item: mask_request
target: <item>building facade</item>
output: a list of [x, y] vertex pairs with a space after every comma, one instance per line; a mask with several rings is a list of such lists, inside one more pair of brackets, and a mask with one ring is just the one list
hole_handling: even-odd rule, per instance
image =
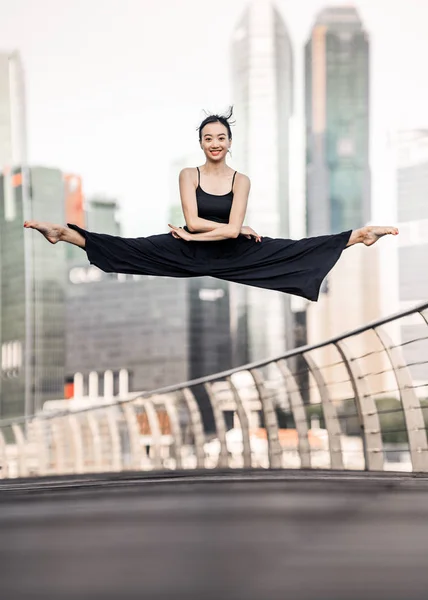
[[93, 197], [89, 199], [86, 210], [87, 230], [113, 235], [120, 235], [120, 224], [117, 218], [117, 214], [119, 207], [116, 200], [102, 197]]
[[28, 169], [15, 168], [0, 178], [0, 236], [1, 272], [1, 320], [2, 366], [0, 409], [1, 417], [7, 417], [33, 414], [41, 408], [45, 400], [61, 396], [63, 392], [65, 353], [65, 309], [66, 265], [64, 244], [51, 245], [37, 232], [23, 229], [23, 222], [36, 216], [41, 220], [64, 222], [64, 193], [62, 173], [56, 169], [35, 167]]
[[[428, 241], [427, 237], [428, 215], [428, 130], [419, 130], [398, 131], [394, 141], [396, 172], [396, 198], [397, 218], [399, 231], [397, 256], [398, 286], [398, 309], [404, 309], [425, 302], [428, 297], [428, 282], [425, 274], [428, 257]], [[401, 340], [407, 344], [403, 348], [406, 360], [411, 366], [412, 377], [419, 382], [428, 382], [428, 369], [426, 364], [420, 364], [420, 356], [427, 351], [428, 344], [425, 339], [424, 326], [420, 319], [415, 318], [410, 322], [408, 318], [401, 328]], [[421, 340], [416, 343], [407, 343], [417, 338]]]
[[369, 44], [368, 37], [356, 9], [350, 6], [325, 8], [318, 16], [305, 49], [306, 158], [306, 215], [307, 235], [312, 236], [334, 233], [363, 226], [370, 218], [369, 117]]
[[[15, 181], [20, 176], [16, 169], [22, 165], [26, 165], [27, 158], [25, 92], [24, 75], [19, 53], [15, 52], [0, 52], [0, 175], [4, 174], [4, 183], [0, 184], [3, 189], [2, 194], [6, 192], [9, 203], [8, 210], [10, 209], [13, 196], [8, 182]], [[4, 357], [6, 364], [15, 365], [23, 360], [22, 349], [17, 340], [13, 342], [8, 341], [3, 345], [1, 337], [2, 333], [0, 323], [0, 344], [4, 352]], [[2, 256], [0, 252], [0, 289], [5, 289], [6, 283], [2, 285]], [[2, 396], [2, 380], [0, 376], [0, 399]], [[0, 316], [1, 312], [2, 294], [0, 294]]]
[[210, 278], [182, 279], [110, 274], [101, 272], [94, 266], [72, 267], [69, 274], [69, 288], [67, 310], [67, 348], [66, 363], [67, 379], [70, 383], [78, 371], [87, 377], [92, 370], [100, 374], [110, 369], [117, 376], [121, 369], [128, 369], [130, 391], [149, 390], [199, 377], [230, 368], [231, 364], [231, 351], [229, 329], [229, 302], [226, 282], [216, 281]]
[[[232, 45], [232, 71], [233, 95], [236, 124], [232, 149], [234, 162], [239, 170], [247, 174], [251, 180], [251, 194], [245, 222], [262, 235], [274, 237], [289, 237], [289, 124], [293, 109], [293, 57], [291, 43], [284, 21], [275, 6], [267, 1], [252, 1], [245, 11], [233, 34]], [[267, 290], [249, 288], [244, 291], [248, 308], [248, 335], [250, 359], [255, 360], [278, 354], [294, 345], [292, 317], [289, 298]]]

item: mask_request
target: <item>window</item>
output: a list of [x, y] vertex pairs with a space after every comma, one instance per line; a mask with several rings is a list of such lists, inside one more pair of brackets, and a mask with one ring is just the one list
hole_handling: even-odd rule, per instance
[[2, 344], [1, 359], [2, 372], [5, 374], [12, 374], [17, 371], [22, 367], [22, 345], [20, 341], [15, 340], [15, 341], [6, 342]]

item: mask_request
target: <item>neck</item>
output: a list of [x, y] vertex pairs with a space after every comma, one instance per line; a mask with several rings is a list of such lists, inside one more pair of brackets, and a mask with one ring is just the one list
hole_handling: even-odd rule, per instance
[[213, 163], [207, 160], [204, 165], [204, 172], [207, 174], [220, 175], [225, 172], [228, 168], [227, 164], [226, 164], [225, 160], [222, 161], [217, 163]]

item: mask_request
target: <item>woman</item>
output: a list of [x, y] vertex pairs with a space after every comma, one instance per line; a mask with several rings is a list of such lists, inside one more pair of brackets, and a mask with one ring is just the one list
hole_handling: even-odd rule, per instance
[[175, 277], [210, 276], [247, 285], [275, 290], [300, 296], [316, 302], [322, 281], [337, 261], [344, 249], [357, 243], [372, 245], [382, 236], [387, 234], [398, 235], [398, 230], [393, 227], [365, 227], [336, 234], [298, 240], [263, 238], [249, 227], [243, 226], [251, 183], [247, 176], [232, 170], [226, 163], [226, 157], [231, 145], [230, 112], [228, 116], [210, 115], [199, 126], [199, 141], [206, 158], [205, 164], [201, 167], [183, 169], [179, 177], [180, 193], [186, 226], [182, 228], [169, 224], [170, 233], [138, 238], [126, 238], [90, 232], [70, 223], [68, 227], [36, 221], [26, 221], [23, 227], [37, 229], [52, 243], [64, 241], [85, 249], [90, 262], [106, 272], [112, 272]]

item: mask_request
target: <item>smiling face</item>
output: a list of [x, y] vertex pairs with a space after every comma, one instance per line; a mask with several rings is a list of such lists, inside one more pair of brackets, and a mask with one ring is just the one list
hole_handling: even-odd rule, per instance
[[221, 122], [212, 122], [214, 123], [209, 123], [203, 127], [201, 134], [201, 142], [200, 140], [201, 147], [207, 159], [214, 162], [219, 162], [225, 159], [227, 152], [231, 145], [232, 140], [228, 136], [227, 128]]

